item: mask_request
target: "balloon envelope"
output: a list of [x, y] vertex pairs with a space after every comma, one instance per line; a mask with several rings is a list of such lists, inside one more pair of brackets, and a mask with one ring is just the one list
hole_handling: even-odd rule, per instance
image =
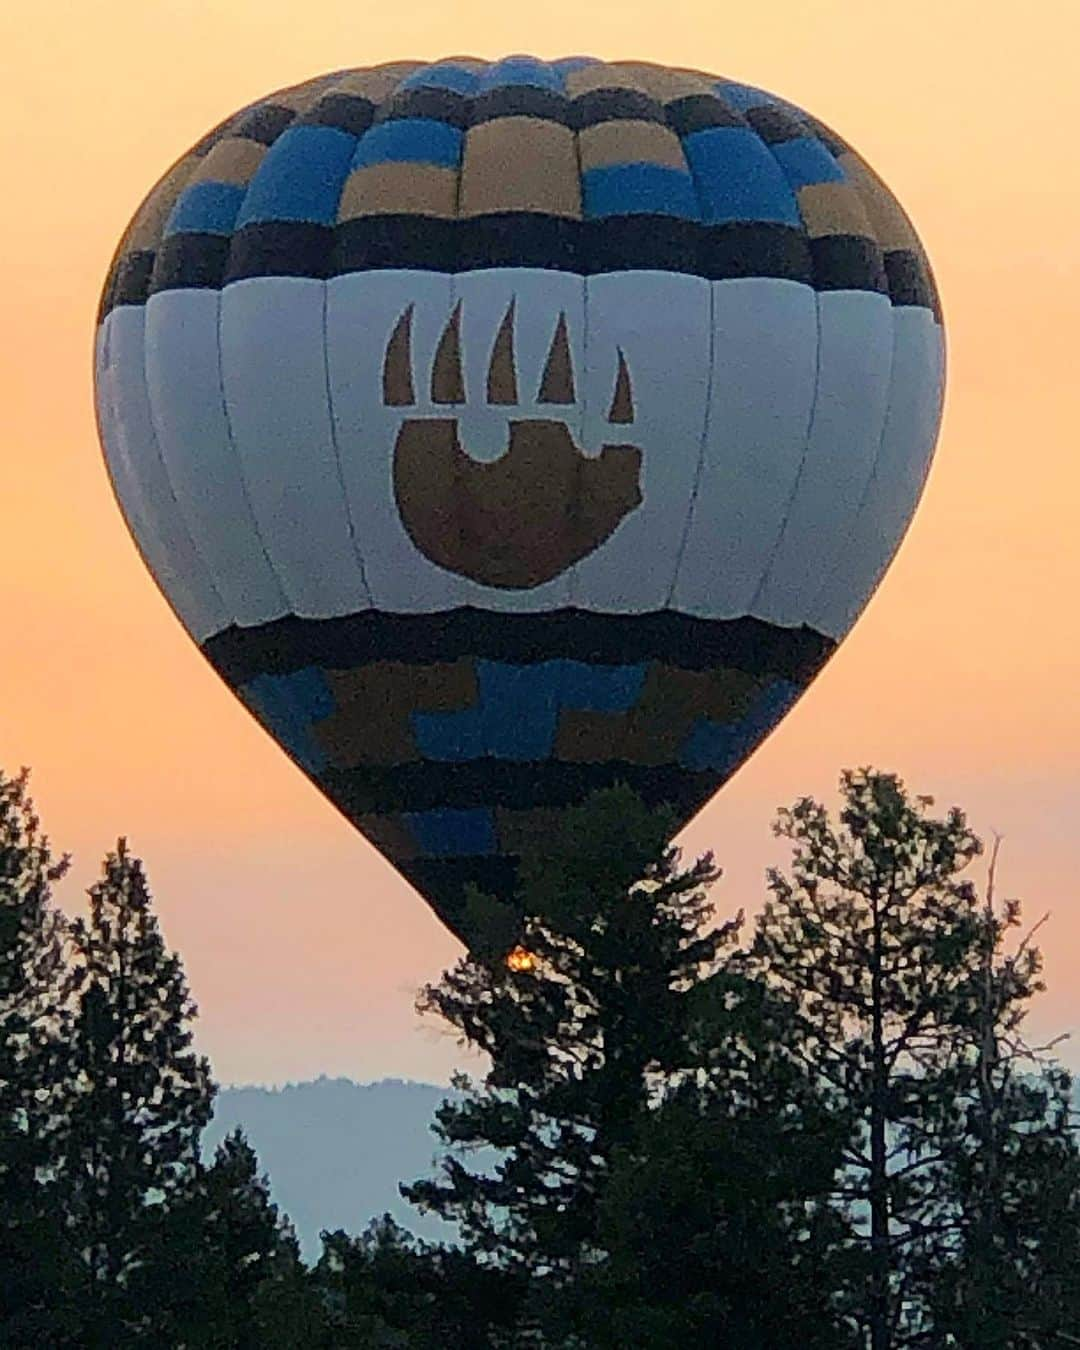
[[177, 161], [138, 210], [113, 261], [98, 319], [96, 379], [99, 426], [116, 494], [143, 557], [183, 624], [229, 684], [290, 755], [467, 941], [464, 883], [509, 899], [520, 852], [593, 788], [621, 781], [688, 820], [793, 705], [860, 613], [901, 540], [921, 491], [939, 425], [943, 372], [942, 322], [927, 258], [905, 214], [864, 160], [815, 118], [773, 95], [716, 76], [643, 64], [515, 57], [492, 63], [463, 58], [340, 72], [277, 93], [231, 117]]

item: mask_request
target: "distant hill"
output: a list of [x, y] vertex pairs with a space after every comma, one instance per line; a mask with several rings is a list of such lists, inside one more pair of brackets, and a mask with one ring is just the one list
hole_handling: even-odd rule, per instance
[[359, 1234], [372, 1217], [388, 1211], [410, 1231], [432, 1240], [453, 1240], [453, 1227], [420, 1214], [398, 1196], [397, 1183], [432, 1174], [439, 1143], [430, 1128], [437, 1106], [452, 1093], [448, 1087], [390, 1079], [368, 1084], [324, 1077], [280, 1088], [238, 1087], [220, 1089], [213, 1119], [203, 1139], [208, 1154], [227, 1133], [242, 1126], [258, 1156], [262, 1170], [270, 1175], [273, 1198], [295, 1223], [306, 1260], [318, 1259], [320, 1230], [341, 1228]]
[[[416, 1211], [398, 1196], [397, 1184], [434, 1173], [439, 1146], [430, 1128], [438, 1105], [453, 1094], [449, 1087], [391, 1079], [363, 1085], [345, 1078], [324, 1078], [279, 1088], [235, 1087], [219, 1090], [214, 1117], [203, 1138], [208, 1155], [225, 1135], [240, 1125], [256, 1150], [262, 1171], [270, 1175], [273, 1198], [295, 1224], [305, 1260], [312, 1262], [320, 1255], [319, 1231], [341, 1228], [354, 1235], [362, 1231], [372, 1217], [388, 1211], [409, 1231], [433, 1241], [453, 1241], [455, 1228]], [[469, 1159], [472, 1167], [481, 1167], [484, 1154]], [[1080, 1085], [1075, 1094], [1080, 1110]]]

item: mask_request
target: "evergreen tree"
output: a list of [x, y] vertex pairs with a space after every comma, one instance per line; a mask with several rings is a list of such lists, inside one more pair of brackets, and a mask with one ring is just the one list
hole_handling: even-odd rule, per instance
[[1074, 1126], [1072, 1078], [1042, 1050], [1031, 1050], [1021, 1032], [1031, 999], [1042, 990], [1042, 956], [1030, 932], [1011, 954], [1005, 950], [1006, 935], [1020, 924], [1020, 905], [1011, 899], [998, 912], [994, 902], [995, 846], [982, 928], [980, 962], [971, 979], [968, 1017], [955, 1039], [953, 1064], [943, 1073], [938, 1133], [945, 1165], [939, 1195], [941, 1207], [952, 1220], [934, 1255], [925, 1283], [934, 1290], [934, 1329], [965, 1350], [998, 1350], [1080, 1342], [1080, 1146]]
[[1030, 998], [1041, 989], [1038, 953], [1026, 943], [1011, 958], [1003, 954], [1004, 935], [1018, 920], [1015, 904], [999, 916], [963, 872], [982, 849], [959, 809], [934, 818], [931, 798], [910, 798], [898, 777], [865, 771], [843, 774], [838, 826], [821, 804], [805, 798], [779, 816], [776, 831], [795, 845], [790, 873], [770, 873], [770, 899], [756, 927], [752, 966], [795, 1005], [802, 1057], [860, 1121], [860, 1139], [848, 1154], [843, 1187], [837, 1194], [863, 1228], [870, 1267], [864, 1318], [872, 1350], [918, 1345], [1027, 1346], [1021, 1332], [1025, 1296], [1044, 1284], [1056, 1310], [1042, 1325], [1058, 1328], [1077, 1315], [1067, 1267], [1078, 1239], [1076, 1146], [1069, 1122], [1067, 1082], [1052, 1065], [1034, 1063], [1019, 1032]]
[[61, 1117], [65, 1020], [61, 991], [63, 958], [61, 920], [51, 903], [51, 887], [67, 872], [67, 858], [54, 858], [35, 813], [25, 771], [13, 779], [0, 773], [0, 1344], [14, 1348], [69, 1344], [72, 1327], [66, 1324], [60, 1292], [68, 1281], [70, 1250], [62, 1224], [55, 1186]]
[[371, 1222], [363, 1234], [353, 1238], [342, 1230], [322, 1233], [323, 1250], [314, 1277], [328, 1309], [335, 1347], [369, 1347], [373, 1350], [395, 1350], [399, 1347], [410, 1347], [417, 1341], [420, 1324], [428, 1318], [428, 1294], [417, 1279], [417, 1242], [387, 1214]]
[[[1023, 1040], [1024, 1017], [1041, 984], [1041, 955], [1030, 937], [1008, 950], [1020, 906], [986, 900], [963, 873], [982, 848], [958, 809], [938, 818], [892, 774], [845, 773], [838, 824], [810, 798], [781, 813], [775, 829], [795, 846], [789, 872], [775, 870], [749, 952], [737, 949], [741, 919], [711, 928], [712, 858], [684, 870], [667, 842], [673, 823], [624, 788], [603, 792], [565, 816], [562, 835], [522, 863], [521, 911], [472, 893], [473, 916], [486, 922], [487, 941], [420, 997], [492, 1065], [439, 1112], [437, 1132], [450, 1150], [439, 1178], [401, 1188], [412, 1201], [460, 1225], [462, 1249], [419, 1243], [385, 1215], [358, 1238], [326, 1233], [319, 1267], [308, 1273], [247, 1139], [237, 1130], [205, 1165], [198, 1149], [215, 1093], [206, 1062], [192, 1050], [193, 1007], [179, 959], [164, 947], [141, 864], [121, 841], [90, 894], [90, 915], [64, 929], [50, 894], [68, 863], [52, 856], [29, 799], [26, 775], [0, 779], [0, 1344], [19, 1350], [168, 1346], [180, 1350], [345, 1350], [352, 1345], [387, 1350], [603, 1350], [721, 1344], [729, 1350], [901, 1350], [1034, 1350], [1080, 1343], [1080, 1154], [1069, 1074]], [[476, 1149], [496, 1153], [493, 1167], [469, 1166]]]
[[73, 1072], [63, 1176], [69, 1218], [84, 1264], [81, 1306], [86, 1346], [119, 1346], [145, 1335], [154, 1304], [153, 1296], [131, 1297], [135, 1273], [147, 1259], [162, 1210], [185, 1192], [198, 1165], [200, 1136], [211, 1112], [213, 1090], [206, 1061], [193, 1052], [191, 1023], [196, 1013], [178, 956], [167, 951], [154, 916], [143, 867], [122, 842], [105, 860], [102, 879], [90, 889], [90, 918], [71, 923], [73, 959], [66, 990], [74, 1008], [70, 1044]]
[[210, 1165], [195, 1168], [186, 1185], [155, 1211], [155, 1221], [143, 1262], [131, 1279], [131, 1299], [152, 1308], [149, 1321], [152, 1342], [202, 1350], [290, 1350], [296, 1346], [317, 1347], [326, 1328], [323, 1311], [300, 1260], [299, 1247], [293, 1228], [271, 1200], [268, 1179], [259, 1173], [257, 1157], [241, 1130], [236, 1130], [221, 1142]]
[[703, 889], [717, 875], [709, 858], [683, 873], [666, 843], [673, 823], [663, 815], [651, 815], [628, 789], [598, 793], [586, 807], [567, 813], [560, 843], [547, 857], [523, 861], [521, 960], [506, 961], [506, 949], [473, 953], [421, 996], [421, 1009], [438, 1014], [492, 1061], [482, 1086], [462, 1076], [454, 1084], [465, 1096], [437, 1112], [439, 1137], [460, 1152], [487, 1145], [506, 1151], [491, 1175], [469, 1171], [459, 1156], [447, 1156], [443, 1177], [404, 1188], [407, 1199], [460, 1224], [469, 1249], [528, 1271], [571, 1276], [590, 1258], [595, 1247], [598, 1189], [615, 1147], [630, 1143], [639, 1113], [650, 1099], [650, 1075], [683, 1066], [681, 1029], [687, 1017], [686, 990], [711, 973], [728, 930], [702, 934], [709, 908]]
[[982, 849], [959, 809], [934, 819], [929, 798], [911, 799], [894, 775], [860, 771], [843, 774], [838, 828], [823, 805], [806, 798], [780, 813], [774, 830], [794, 844], [790, 876], [776, 869], [769, 873], [770, 898], [756, 926], [753, 953], [757, 970], [797, 1006], [804, 1058], [861, 1120], [861, 1139], [849, 1152], [844, 1198], [868, 1217], [869, 1278], [865, 1317], [872, 1350], [901, 1346], [925, 1322], [909, 1278], [922, 1252], [940, 1236], [939, 1191], [943, 1158], [930, 1135], [942, 1090], [939, 1070], [949, 1060], [958, 1028], [966, 1016], [973, 972], [978, 969], [982, 920], [974, 885], [960, 874]]
[[994, 1113], [999, 1155], [995, 1165], [980, 1148], [978, 1124], [971, 1120], [966, 1138], [949, 1151], [941, 1198], [953, 1216], [949, 1242], [940, 1245], [925, 1282], [933, 1291], [928, 1334], [912, 1343], [955, 1346], [960, 1350], [1040, 1350], [1044, 1347], [1080, 1345], [1080, 1155], [1072, 1123], [1071, 1086], [1068, 1074], [1045, 1067], [997, 1087]]
[[865, 1274], [850, 1224], [830, 1202], [853, 1133], [851, 1119], [834, 1107], [791, 1052], [790, 1011], [736, 971], [736, 959], [699, 989], [702, 1026], [699, 1035], [702, 1068], [668, 1089], [657, 1109], [643, 1113], [633, 1148], [618, 1151], [600, 1207], [600, 1245], [607, 1254], [589, 1282], [588, 1344], [614, 1349], [633, 1344], [672, 1350], [686, 1346], [717, 1344], [733, 1350], [852, 1350], [863, 1345], [849, 1291]]
[[361, 1236], [353, 1238], [341, 1231], [323, 1234], [323, 1253], [314, 1275], [330, 1316], [330, 1343], [338, 1350], [398, 1350], [479, 1350], [483, 1347], [515, 1346], [514, 1331], [522, 1291], [520, 1278], [481, 1263], [470, 1254], [454, 1248], [436, 1247], [417, 1241], [386, 1214], [372, 1221]]
[[[788, 1024], [781, 1008], [740, 971], [734, 948], [740, 921], [712, 928], [707, 889], [718, 875], [709, 857], [680, 871], [667, 814], [651, 812], [627, 789], [615, 789], [566, 814], [563, 836], [523, 864], [521, 940], [507, 958], [508, 933], [488, 952], [474, 953], [422, 996], [421, 1006], [442, 1016], [492, 1061], [483, 1084], [458, 1079], [463, 1098], [440, 1109], [437, 1132], [451, 1150], [439, 1179], [402, 1188], [412, 1201], [460, 1224], [469, 1254], [531, 1280], [517, 1334], [534, 1330], [553, 1346], [626, 1344], [637, 1319], [709, 1341], [719, 1325], [746, 1338], [725, 1345], [763, 1345], [736, 1305], [765, 1297], [781, 1299], [758, 1325], [775, 1331], [813, 1309], [823, 1344], [844, 1345], [845, 1317], [827, 1289], [812, 1290], [812, 1270], [843, 1250], [843, 1225], [821, 1203], [834, 1183], [846, 1127], [792, 1054], [769, 1041]], [[744, 1251], [742, 1278], [721, 1234], [750, 1233], [764, 1214], [770, 1221], [754, 1252]], [[463, 1155], [482, 1146], [502, 1151], [493, 1171], [470, 1170]], [[708, 1179], [688, 1207], [686, 1191], [700, 1167]], [[650, 1234], [666, 1246], [645, 1253]], [[769, 1157], [782, 1138], [789, 1155]]]

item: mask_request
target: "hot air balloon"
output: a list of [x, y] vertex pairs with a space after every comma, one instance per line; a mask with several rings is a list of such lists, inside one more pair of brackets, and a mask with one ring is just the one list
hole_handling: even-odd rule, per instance
[[491, 62], [462, 58], [339, 71], [271, 95], [227, 119], [183, 156], [150, 192], [123, 237], [104, 288], [96, 338], [96, 392], [101, 439], [116, 495], [145, 562], [186, 629], [233, 690], [300, 767], [468, 943], [465, 883], [509, 900], [520, 853], [593, 789], [620, 781], [689, 820], [791, 708], [857, 618], [898, 546], [919, 499], [936, 437], [943, 389], [943, 325], [928, 261], [910, 222], [880, 179], [844, 140], [792, 103], [726, 78], [646, 63], [514, 58]]

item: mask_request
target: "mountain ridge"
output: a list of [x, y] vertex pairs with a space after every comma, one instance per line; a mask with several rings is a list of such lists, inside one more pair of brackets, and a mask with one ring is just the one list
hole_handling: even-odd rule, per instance
[[432, 1241], [454, 1241], [455, 1226], [419, 1212], [402, 1199], [396, 1186], [435, 1173], [440, 1146], [431, 1128], [438, 1105], [455, 1094], [450, 1086], [389, 1077], [364, 1084], [347, 1077], [321, 1077], [283, 1085], [233, 1084], [219, 1088], [213, 1117], [203, 1136], [204, 1153], [210, 1157], [220, 1140], [239, 1126], [258, 1155], [260, 1171], [269, 1176], [272, 1198], [295, 1225], [305, 1261], [317, 1260], [321, 1249], [320, 1231], [342, 1228], [356, 1236], [372, 1218], [387, 1212], [412, 1233]]

